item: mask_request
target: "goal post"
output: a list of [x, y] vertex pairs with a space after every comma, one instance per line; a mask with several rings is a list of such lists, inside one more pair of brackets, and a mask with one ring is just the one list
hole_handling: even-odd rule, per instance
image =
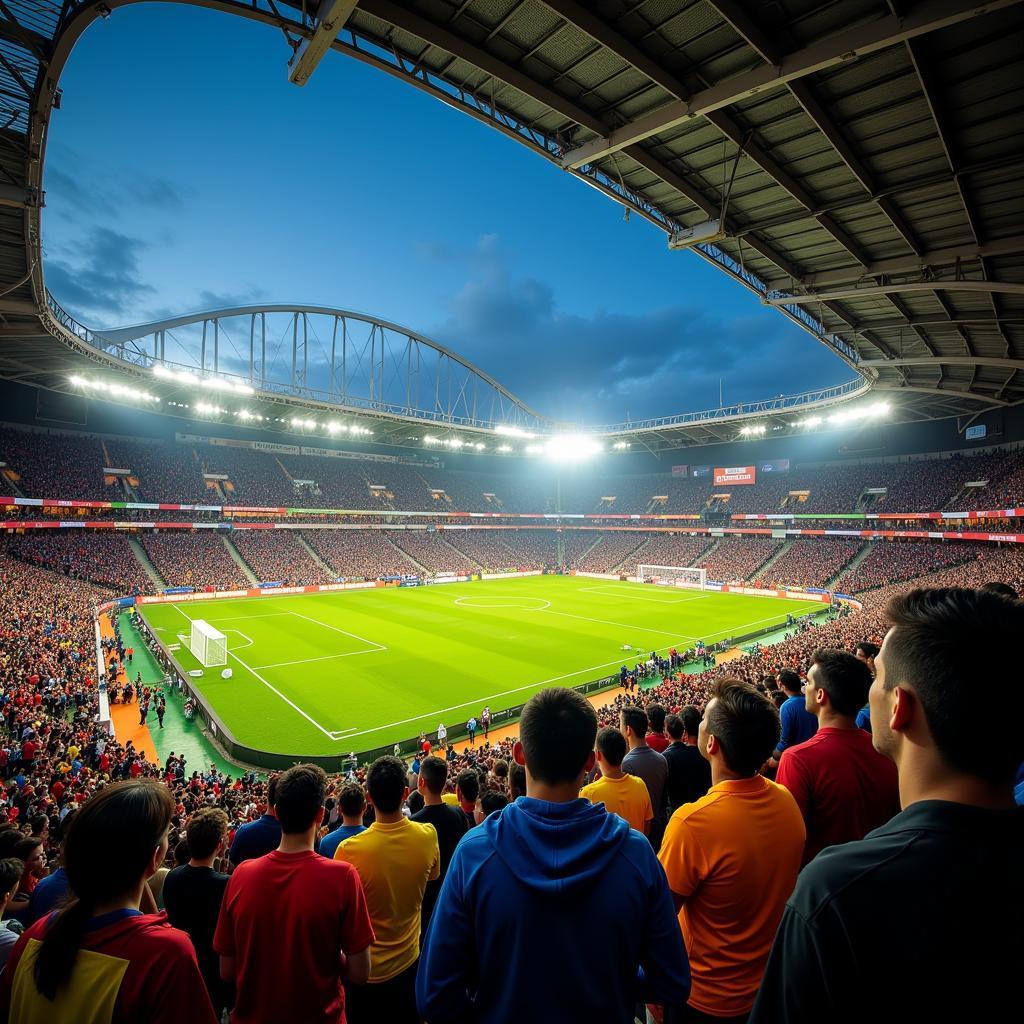
[[189, 642], [189, 649], [199, 662], [206, 667], [225, 665], [227, 660], [227, 647], [225, 635], [204, 620], [193, 620]]
[[702, 590], [706, 589], [707, 572], [705, 568], [641, 564], [637, 568], [637, 576], [641, 582], [649, 582], [659, 585]]

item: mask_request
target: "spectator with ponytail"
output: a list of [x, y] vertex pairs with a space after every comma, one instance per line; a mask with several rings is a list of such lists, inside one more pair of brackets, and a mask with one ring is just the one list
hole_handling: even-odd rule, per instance
[[142, 914], [139, 908], [146, 882], [167, 856], [169, 827], [176, 806], [168, 788], [154, 781], [141, 780], [110, 785], [89, 799], [79, 811], [67, 835], [64, 857], [72, 898], [62, 909], [39, 920], [20, 938], [0, 979], [0, 1019], [65, 1024], [81, 1021], [96, 1022], [145, 1021], [149, 1024], [177, 1024], [184, 1018], [196, 1024], [214, 1024], [215, 1018], [189, 936], [171, 927], [164, 915]]

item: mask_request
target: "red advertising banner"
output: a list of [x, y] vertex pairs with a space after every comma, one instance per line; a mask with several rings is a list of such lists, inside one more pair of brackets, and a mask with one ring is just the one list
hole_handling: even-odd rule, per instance
[[716, 486], [725, 484], [744, 485], [754, 485], [756, 480], [756, 466], [747, 466], [745, 467], [715, 468], [713, 482]]

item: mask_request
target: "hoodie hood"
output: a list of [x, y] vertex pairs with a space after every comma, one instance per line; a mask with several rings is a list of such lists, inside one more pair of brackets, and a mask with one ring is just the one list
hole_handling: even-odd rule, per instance
[[553, 803], [520, 796], [516, 801], [485, 821], [483, 826], [497, 854], [515, 878], [530, 888], [551, 896], [576, 895], [601, 879], [631, 832], [630, 827], [622, 818], [582, 798], [566, 803]]

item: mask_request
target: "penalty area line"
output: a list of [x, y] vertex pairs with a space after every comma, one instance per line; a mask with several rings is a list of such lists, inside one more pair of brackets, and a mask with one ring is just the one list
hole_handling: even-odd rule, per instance
[[[336, 736], [332, 731], [325, 728], [301, 708], [265, 679], [254, 669], [228, 649], [227, 654], [253, 675], [259, 681], [321, 732], [329, 739], [336, 740]], [[175, 608], [184, 618], [190, 622], [195, 621], [177, 605], [172, 603], [171, 607]]]

